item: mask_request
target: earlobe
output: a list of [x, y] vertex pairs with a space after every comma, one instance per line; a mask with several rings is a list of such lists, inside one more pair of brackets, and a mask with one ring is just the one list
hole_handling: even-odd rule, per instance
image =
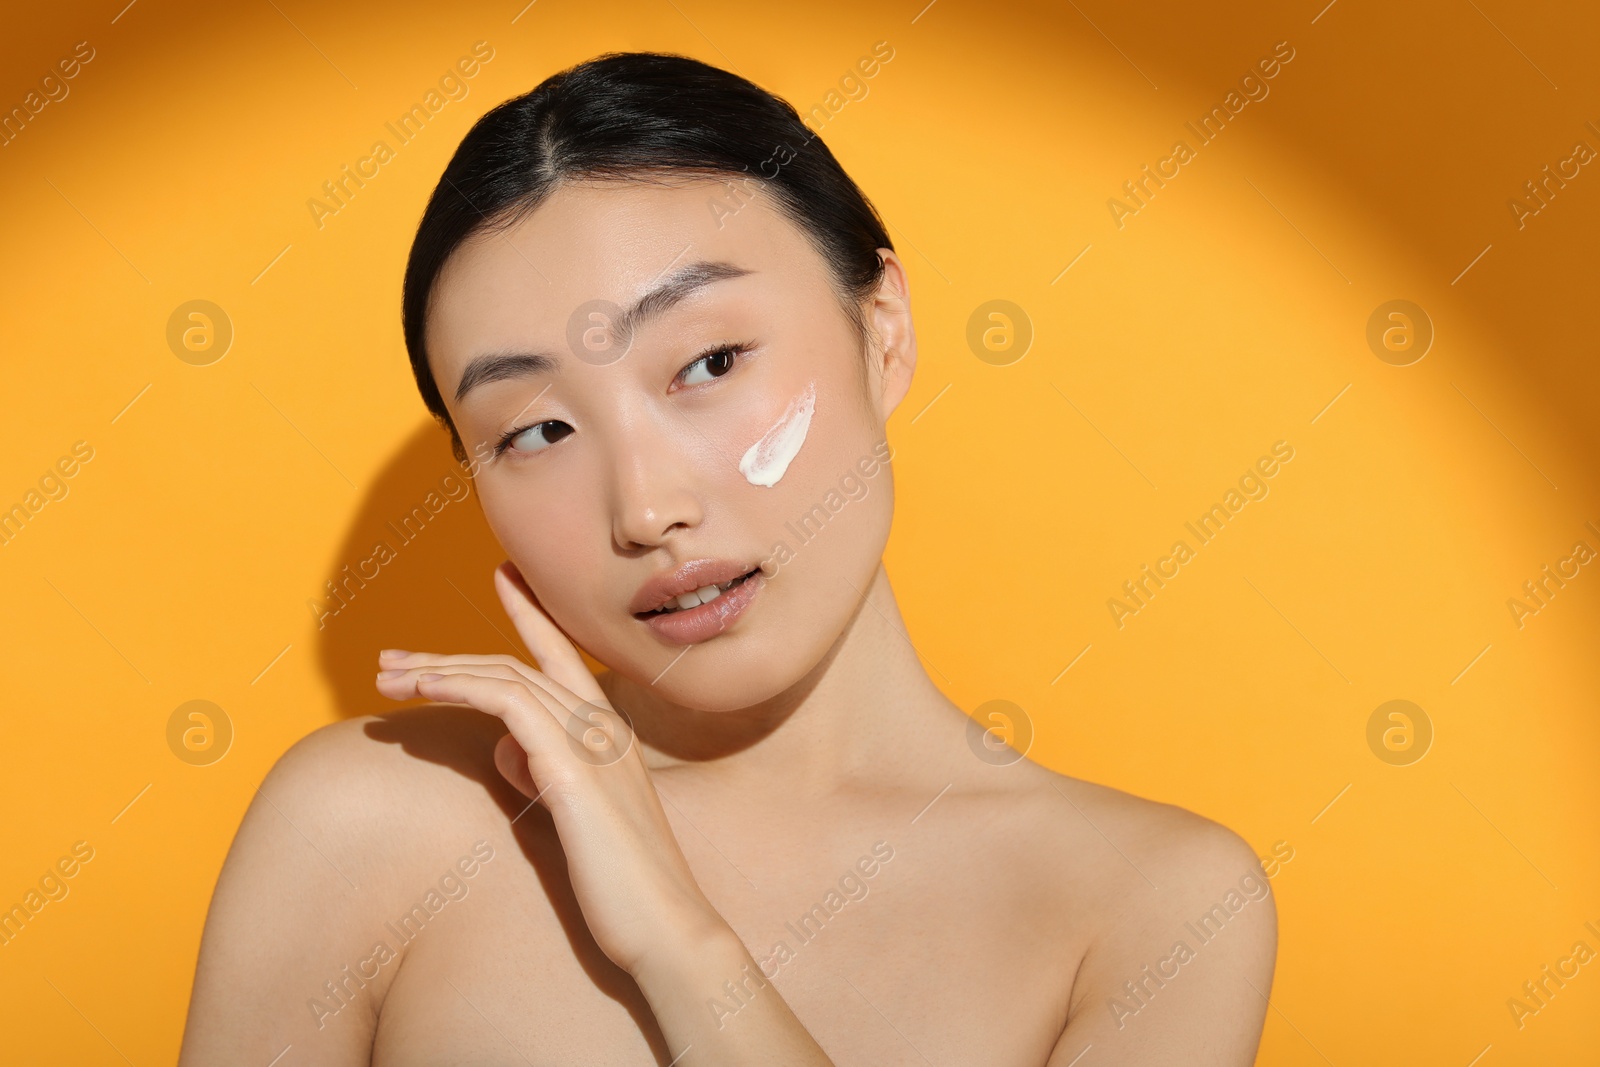
[[908, 315], [906, 332], [903, 339], [885, 352], [884, 363], [885, 372], [882, 405], [883, 417], [886, 421], [897, 408], [909, 391], [915, 368], [917, 355], [915, 333], [910, 324]]
[[881, 350], [880, 387], [880, 413], [886, 422], [908, 393], [917, 360], [917, 341], [910, 307], [908, 278], [897, 255], [891, 249], [882, 248], [877, 251], [884, 264], [884, 274], [873, 304], [873, 314]]

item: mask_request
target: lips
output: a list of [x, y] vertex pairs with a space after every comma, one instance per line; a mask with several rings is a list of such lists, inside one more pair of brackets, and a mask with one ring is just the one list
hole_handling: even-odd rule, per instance
[[668, 645], [687, 646], [710, 640], [726, 632], [747, 610], [765, 587], [766, 578], [758, 568], [751, 572], [751, 576], [735, 583], [726, 591], [705, 602], [699, 602], [693, 607], [672, 611], [643, 613], [637, 616], [653, 633], [657, 639]]
[[648, 618], [659, 609], [670, 607], [680, 607], [679, 597], [710, 586], [722, 586], [759, 569], [759, 565], [742, 561], [722, 559], [700, 559], [687, 562], [673, 570], [656, 576], [642, 585], [630, 602], [629, 609], [637, 618]]
[[648, 626], [658, 639], [669, 645], [689, 645], [712, 639], [727, 630], [746, 611], [765, 585], [766, 579], [759, 563], [722, 559], [701, 559], [688, 562], [673, 570], [656, 576], [641, 586], [629, 606], [635, 617]]

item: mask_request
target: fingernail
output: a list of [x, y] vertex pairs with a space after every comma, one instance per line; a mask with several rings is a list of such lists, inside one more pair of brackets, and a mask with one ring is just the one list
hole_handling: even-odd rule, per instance
[[377, 678], [383, 680], [391, 679], [402, 675], [406, 672], [401, 669], [389, 669], [377, 672]]
[[444, 677], [442, 674], [436, 673], [426, 673], [420, 677], [420, 681], [431, 681], [440, 679]]
[[403, 657], [411, 654], [405, 650], [395, 649], [385, 649], [379, 652], [380, 658], [394, 658]]

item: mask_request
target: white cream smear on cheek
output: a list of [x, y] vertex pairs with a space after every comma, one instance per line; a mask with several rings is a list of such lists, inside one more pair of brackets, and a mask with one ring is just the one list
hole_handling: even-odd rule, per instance
[[747, 450], [740, 462], [740, 470], [751, 484], [771, 487], [781, 478], [806, 439], [815, 403], [814, 383], [808, 383], [804, 392], [790, 403], [783, 414], [766, 433]]

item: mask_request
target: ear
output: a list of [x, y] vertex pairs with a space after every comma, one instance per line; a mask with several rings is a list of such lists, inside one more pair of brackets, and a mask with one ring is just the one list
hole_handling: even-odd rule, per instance
[[880, 247], [877, 251], [884, 264], [883, 277], [867, 311], [878, 340], [871, 353], [875, 373], [871, 385], [875, 401], [882, 418], [886, 421], [908, 392], [916, 364], [917, 344], [910, 306], [908, 278], [900, 260], [893, 250]]

